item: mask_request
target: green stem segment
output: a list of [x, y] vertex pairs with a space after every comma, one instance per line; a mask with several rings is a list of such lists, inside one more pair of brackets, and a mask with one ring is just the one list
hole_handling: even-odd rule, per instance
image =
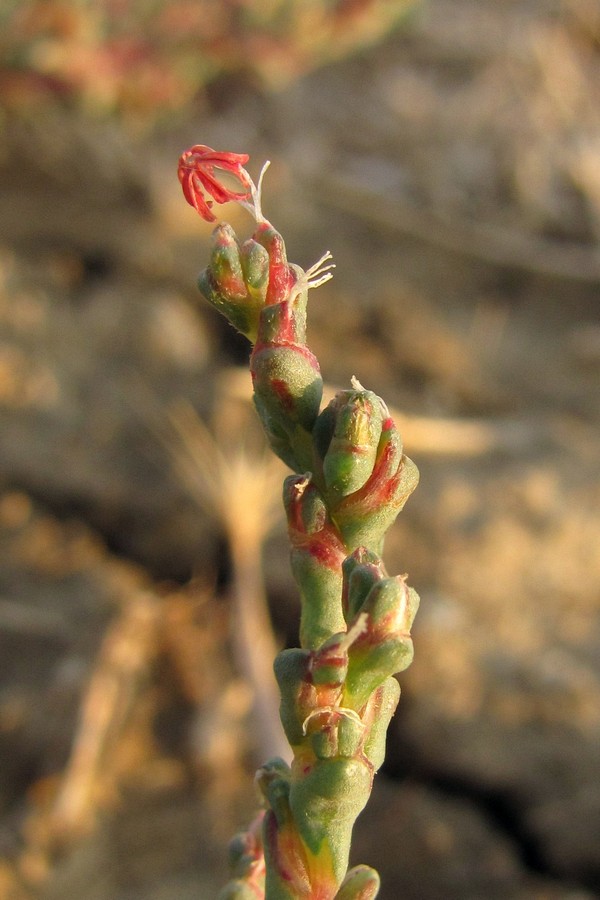
[[275, 660], [275, 671], [281, 694], [281, 719], [294, 755], [291, 767], [278, 758], [263, 765], [256, 778], [266, 806], [260, 834], [256, 824], [234, 844], [234, 879], [220, 896], [232, 900], [265, 897], [269, 900], [368, 900], [375, 897], [380, 883], [376, 872], [362, 865], [348, 871], [352, 827], [369, 797], [374, 775], [384, 759], [386, 730], [398, 702], [399, 687], [394, 675], [407, 667], [413, 657], [410, 630], [419, 599], [402, 576], [388, 577], [381, 559], [384, 536], [418, 481], [416, 466], [403, 455], [400, 436], [382, 400], [355, 382], [321, 411], [322, 383], [318, 362], [306, 345], [306, 312], [308, 289], [321, 282], [317, 266], [307, 272], [288, 264], [283, 239], [267, 222], [261, 222], [252, 238], [241, 245], [230, 227], [222, 224], [215, 231], [211, 263], [199, 279], [200, 291], [254, 344], [250, 361], [256, 408], [273, 451], [294, 471], [283, 484], [293, 571], [301, 596], [300, 648], [282, 651]]

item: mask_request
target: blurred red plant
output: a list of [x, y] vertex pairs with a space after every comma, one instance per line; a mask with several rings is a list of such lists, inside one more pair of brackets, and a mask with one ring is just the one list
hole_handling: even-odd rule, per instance
[[151, 119], [189, 104], [211, 80], [226, 72], [252, 73], [263, 86], [278, 87], [325, 61], [345, 55], [360, 46], [372, 43], [389, 31], [418, 0], [275, 0], [267, 5], [261, 0], [159, 0], [150, 4], [143, 0], [4, 0], [0, 5], [0, 105], [17, 110], [47, 100], [100, 112], [118, 113]]

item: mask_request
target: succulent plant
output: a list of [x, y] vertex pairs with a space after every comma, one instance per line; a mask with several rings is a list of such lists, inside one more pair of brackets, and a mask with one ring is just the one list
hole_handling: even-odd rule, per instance
[[[293, 754], [291, 765], [278, 758], [265, 762], [256, 775], [264, 803], [264, 813], [232, 844], [233, 879], [220, 895], [223, 900], [265, 897], [269, 900], [368, 900], [378, 893], [380, 876], [366, 865], [347, 870], [353, 825], [370, 796], [374, 776], [384, 759], [386, 730], [401, 693], [395, 675], [410, 665], [413, 651], [410, 630], [420, 600], [403, 575], [388, 576], [381, 556], [385, 534], [418, 482], [417, 467], [403, 454], [400, 436], [384, 402], [353, 378], [350, 389], [341, 391], [322, 409], [323, 384], [318, 362], [306, 344], [307, 293], [332, 277], [333, 264], [328, 253], [306, 271], [288, 262], [283, 238], [262, 215], [260, 189], [244, 169], [247, 155], [217, 152], [198, 144], [180, 157], [179, 175], [187, 201], [208, 221], [215, 221], [214, 202], [237, 201], [250, 211], [257, 222], [253, 237], [241, 243], [229, 225], [219, 224], [214, 231], [212, 256], [198, 283], [203, 296], [253, 343], [250, 362], [255, 405], [270, 447], [293, 470], [282, 486], [291, 550], [291, 567], [301, 598], [300, 647], [282, 651], [273, 663], [281, 695], [280, 717]], [[221, 170], [238, 182], [237, 189], [225, 187], [218, 178]]]

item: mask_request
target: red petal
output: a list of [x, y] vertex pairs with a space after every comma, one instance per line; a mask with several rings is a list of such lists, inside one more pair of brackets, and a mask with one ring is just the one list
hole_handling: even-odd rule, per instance
[[[203, 190], [220, 204], [230, 201], [238, 201], [247, 199], [250, 193], [251, 181], [243, 166], [249, 159], [248, 155], [228, 152], [218, 152], [205, 145], [195, 145], [183, 153], [179, 159], [178, 174], [186, 200], [208, 221], [215, 221], [215, 217], [210, 210], [212, 203], [203, 196]], [[245, 190], [237, 191], [228, 188], [221, 184], [215, 172], [215, 168], [230, 172], [240, 181]]]
[[209, 222], [215, 222], [216, 218], [211, 211], [208, 203], [204, 197], [199, 187], [195, 182], [195, 177], [193, 172], [186, 172], [181, 180], [184, 196], [188, 203], [193, 206], [202, 218]]
[[185, 153], [199, 158], [200, 162], [219, 166], [223, 168], [233, 169], [244, 166], [249, 161], [249, 155], [223, 151], [215, 151], [211, 148], [205, 145], [195, 145]]

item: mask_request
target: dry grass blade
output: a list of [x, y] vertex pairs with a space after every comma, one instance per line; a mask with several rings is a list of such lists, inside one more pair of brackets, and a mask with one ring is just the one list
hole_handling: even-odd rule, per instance
[[51, 832], [63, 841], [84, 832], [92, 825], [99, 799], [99, 791], [110, 789], [111, 774], [114, 768], [113, 757], [118, 738], [123, 732], [149, 675], [149, 668], [156, 654], [162, 610], [160, 600], [141, 591], [133, 597], [110, 627], [105, 637], [84, 698], [71, 754], [50, 814]]
[[279, 500], [282, 468], [280, 463], [264, 452], [257, 456], [246, 451], [242, 442], [226, 454], [190, 404], [180, 402], [170, 411], [169, 420], [178, 439], [170, 443], [170, 450], [180, 476], [196, 500], [206, 512], [216, 517], [235, 538], [253, 543], [258, 537], [261, 543], [280, 517]]
[[282, 470], [279, 463], [263, 451], [258, 455], [250, 455], [241, 442], [226, 454], [190, 405], [179, 403], [169, 417], [177, 440], [170, 442], [170, 448], [178, 473], [200, 505], [222, 525], [228, 540], [232, 565], [232, 638], [238, 666], [253, 691], [256, 722], [255, 734], [261, 758], [274, 756], [289, 757], [289, 751], [278, 717], [279, 697], [272, 669], [272, 662], [278, 650], [274, 637], [267, 607], [261, 559], [264, 539], [279, 517], [279, 501]]
[[43, 782], [38, 787], [40, 798], [37, 808], [26, 820], [23, 827], [24, 846], [16, 867], [28, 886], [39, 886], [46, 881], [57, 853], [64, 850], [93, 829], [99, 810], [115, 800], [118, 780], [123, 766], [123, 737], [136, 729], [136, 746], [142, 747], [137, 732], [139, 721], [140, 698], [149, 680], [151, 666], [156, 656], [159, 643], [159, 626], [163, 613], [162, 605], [158, 598], [144, 590], [137, 590], [109, 627], [104, 637], [80, 707], [78, 722], [69, 759], [56, 789], [49, 800], [45, 799], [46, 787]]

